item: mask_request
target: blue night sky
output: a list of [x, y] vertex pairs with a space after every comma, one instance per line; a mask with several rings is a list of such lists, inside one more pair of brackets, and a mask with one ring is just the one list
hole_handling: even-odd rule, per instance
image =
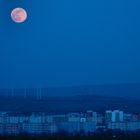
[[[118, 83], [133, 83], [140, 82], [140, 0], [69, 0], [1, 0], [0, 3], [0, 87], [17, 87], [62, 86], [97, 84]], [[10, 18], [10, 11], [16, 7], [22, 7], [26, 9], [28, 13], [28, 20], [22, 24], [15, 24]]]

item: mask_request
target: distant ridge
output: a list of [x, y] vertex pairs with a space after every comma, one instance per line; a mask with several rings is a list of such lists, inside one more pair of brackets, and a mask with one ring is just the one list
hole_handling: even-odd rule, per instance
[[122, 110], [129, 113], [136, 112], [140, 112], [140, 100], [136, 99], [128, 99], [120, 97], [103, 96], [95, 95], [77, 95], [75, 96], [49, 96], [46, 98], [44, 98], [37, 100], [33, 98], [27, 98], [25, 99], [16, 97], [14, 98], [7, 98], [1, 97], [0, 100], [0, 111], [6, 111], [25, 112], [45, 112], [48, 114], [61, 114], [73, 112], [83, 112], [87, 110], [91, 110], [96, 111], [100, 113], [102, 113], [106, 110], [113, 110], [117, 109]]
[[122, 84], [112, 84], [96, 85], [84, 85], [80, 86], [66, 87], [50, 88], [48, 90], [48, 94], [53, 95], [61, 95], [65, 96], [64, 95], [68, 96], [73, 95], [83, 95], [90, 94], [99, 95], [112, 96], [123, 97], [128, 98], [126, 97], [140, 98], [140, 83], [126, 83]]
[[0, 91], [0, 96], [13, 97], [30, 97], [43, 98], [49, 96], [67, 96], [84, 95], [88, 95], [90, 94], [97, 95], [112, 96], [130, 98], [140, 98], [140, 83], [132, 83], [134, 84], [128, 83], [130, 84], [115, 84], [97, 85], [89, 85], [66, 87], [60, 87], [42, 88], [5, 88], [1, 88]]

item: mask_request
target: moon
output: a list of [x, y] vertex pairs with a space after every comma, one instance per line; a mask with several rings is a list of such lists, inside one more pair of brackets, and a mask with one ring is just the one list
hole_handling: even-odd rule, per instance
[[16, 8], [12, 10], [11, 15], [12, 20], [17, 23], [21, 23], [25, 21], [27, 18], [27, 13], [25, 9], [21, 8]]

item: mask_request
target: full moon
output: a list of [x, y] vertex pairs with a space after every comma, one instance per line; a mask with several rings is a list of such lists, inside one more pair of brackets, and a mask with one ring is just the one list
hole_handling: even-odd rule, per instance
[[24, 22], [27, 18], [27, 12], [22, 8], [16, 8], [12, 10], [11, 15], [12, 20], [17, 23], [21, 23]]

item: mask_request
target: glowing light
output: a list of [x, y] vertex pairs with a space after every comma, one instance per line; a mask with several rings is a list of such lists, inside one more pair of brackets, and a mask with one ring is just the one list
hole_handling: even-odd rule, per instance
[[12, 10], [11, 15], [12, 20], [17, 23], [21, 23], [25, 21], [27, 18], [27, 11], [26, 13], [25, 9], [21, 8], [16, 8]]

